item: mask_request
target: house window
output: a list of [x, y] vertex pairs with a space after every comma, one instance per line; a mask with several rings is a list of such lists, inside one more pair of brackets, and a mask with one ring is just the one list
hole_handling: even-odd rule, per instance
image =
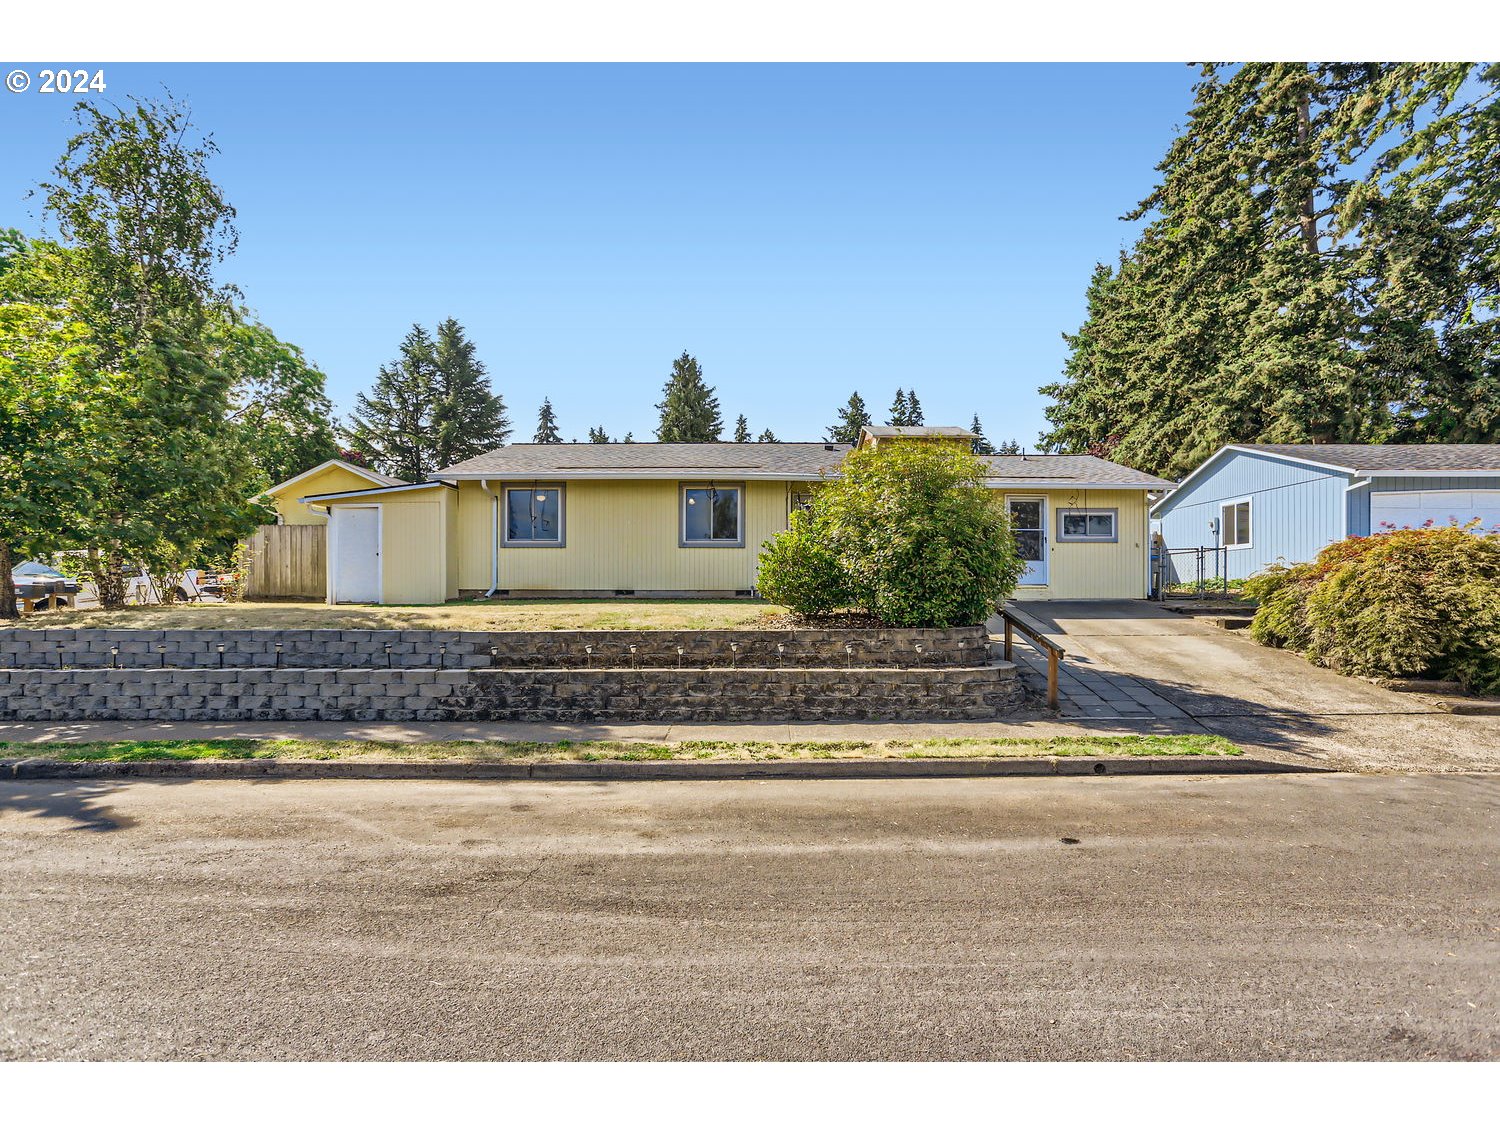
[[562, 489], [554, 487], [509, 487], [505, 489], [505, 544], [516, 546], [562, 546], [564, 542], [563, 534]]
[[1117, 525], [1117, 509], [1062, 509], [1059, 513], [1059, 541], [1118, 542]]
[[797, 511], [810, 511], [812, 506], [812, 493], [807, 490], [794, 490], [789, 492], [788, 503], [788, 514]]
[[681, 546], [743, 546], [742, 488], [736, 486], [694, 486], [682, 487]]
[[1251, 542], [1251, 503], [1249, 499], [1243, 499], [1222, 505], [1220, 522], [1221, 544], [1227, 547], [1240, 547], [1249, 546]]

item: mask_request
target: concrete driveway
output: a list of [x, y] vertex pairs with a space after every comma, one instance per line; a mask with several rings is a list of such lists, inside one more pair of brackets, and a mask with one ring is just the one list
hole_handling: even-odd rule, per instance
[[[1422, 696], [1395, 692], [1314, 666], [1296, 654], [1257, 645], [1245, 631], [1227, 631], [1145, 601], [1055, 602], [1022, 605], [1020, 609], [1067, 651], [1062, 680], [1063, 715], [1103, 727], [1169, 731], [1203, 730], [1224, 735], [1276, 758], [1343, 769], [1467, 771], [1500, 769], [1500, 717], [1450, 715]], [[1042, 666], [1031, 649], [1018, 644], [1017, 653], [1035, 683]]]

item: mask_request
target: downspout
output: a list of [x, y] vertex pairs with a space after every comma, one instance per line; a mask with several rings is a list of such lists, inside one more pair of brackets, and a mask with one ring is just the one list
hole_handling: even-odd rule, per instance
[[499, 494], [491, 491], [487, 480], [480, 479], [481, 490], [491, 497], [492, 520], [491, 555], [491, 582], [489, 588], [484, 594], [484, 598], [493, 598], [498, 587], [498, 555], [499, 535], [498, 514]]
[[[1349, 519], [1349, 508], [1350, 494], [1373, 483], [1373, 478], [1366, 478], [1353, 484], [1346, 486], [1344, 490], [1344, 501], [1342, 515], [1342, 538], [1346, 539], [1350, 536]], [[1366, 533], [1371, 533], [1372, 529]]]

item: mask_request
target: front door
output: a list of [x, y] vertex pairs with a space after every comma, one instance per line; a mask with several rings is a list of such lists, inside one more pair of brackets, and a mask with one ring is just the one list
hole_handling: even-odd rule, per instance
[[1012, 497], [1007, 500], [1009, 517], [1019, 554], [1027, 565], [1020, 579], [1020, 585], [1047, 585], [1046, 504], [1044, 498]]

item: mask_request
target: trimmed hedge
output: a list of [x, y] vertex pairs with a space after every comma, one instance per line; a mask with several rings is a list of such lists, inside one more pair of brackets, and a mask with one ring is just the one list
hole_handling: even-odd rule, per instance
[[1272, 568], [1247, 582], [1244, 592], [1260, 603], [1250, 629], [1258, 642], [1301, 652], [1314, 662], [1345, 674], [1452, 679], [1479, 693], [1500, 692], [1500, 533], [1475, 534], [1472, 525], [1398, 530], [1340, 541], [1324, 549], [1312, 563]]

